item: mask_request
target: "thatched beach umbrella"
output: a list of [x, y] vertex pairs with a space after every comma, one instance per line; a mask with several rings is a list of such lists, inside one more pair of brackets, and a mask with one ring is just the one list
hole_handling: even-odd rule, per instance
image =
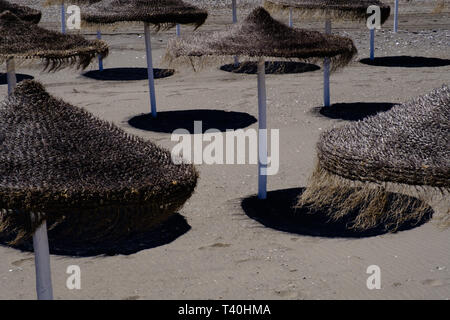
[[31, 22], [37, 24], [38, 24], [41, 18], [42, 14], [39, 10], [36, 10], [32, 8], [15, 4], [13, 4], [5, 0], [0, 0], [0, 13], [4, 12], [5, 11], [9, 11], [18, 16], [21, 20]]
[[394, 32], [397, 33], [398, 29], [398, 14], [399, 4], [399, 0], [395, 0], [394, 18]]
[[[47, 0], [44, 4], [44, 6], [60, 5], [61, 7], [61, 31], [64, 35], [66, 32], [65, 0]], [[95, 3], [100, 1], [102, 0], [70, 0], [70, 4], [77, 5], [87, 5]], [[101, 55], [98, 55], [98, 60], [99, 70], [103, 72], [103, 59]], [[101, 34], [100, 30], [97, 30], [97, 39], [101, 41]]]
[[58, 70], [70, 66], [76, 66], [79, 68], [84, 68], [88, 66], [94, 57], [98, 54], [106, 57], [108, 53], [108, 47], [104, 42], [96, 40], [92, 41], [87, 40], [79, 35], [65, 35], [39, 27], [34, 24], [20, 20], [17, 16], [8, 11], [0, 13], [0, 64], [6, 61], [7, 66], [8, 86], [8, 93], [11, 93], [16, 84], [15, 67], [15, 61], [24, 62], [39, 62], [44, 63], [44, 67], [50, 71]]
[[48, 94], [40, 83], [27, 80], [20, 83], [12, 94], [0, 104], [0, 223], [0, 233], [15, 231], [16, 238], [11, 241], [12, 246], [32, 236], [36, 258], [37, 291], [39, 298], [51, 298], [51, 288], [46, 223], [53, 232], [58, 228], [58, 232], [66, 237], [69, 242], [97, 243], [105, 239], [116, 241], [130, 235], [147, 231], [168, 218], [179, 209], [192, 194], [196, 186], [197, 172], [191, 164], [174, 164], [171, 153], [150, 142], [130, 135], [112, 124], [97, 118], [88, 112], [57, 99]]
[[258, 60], [258, 85], [259, 141], [258, 194], [259, 198], [266, 198], [266, 190], [267, 178], [265, 173], [267, 166], [266, 104], [265, 73], [265, 58], [279, 58], [305, 60], [322, 59], [326, 57], [330, 58], [334, 68], [341, 67], [349, 63], [357, 51], [351, 39], [338, 36], [328, 35], [317, 32], [291, 28], [273, 19], [264, 8], [257, 8], [243, 21], [233, 26], [227, 31], [194, 35], [185, 38], [169, 40], [166, 58], [171, 63], [184, 62], [195, 65], [195, 60], [202, 57], [207, 58], [213, 56], [242, 56], [252, 59]]
[[321, 136], [317, 146], [318, 156], [318, 164], [309, 184], [299, 201], [299, 206], [311, 206], [315, 209], [328, 212], [331, 218], [337, 220], [348, 215], [357, 213], [352, 227], [363, 230], [368, 229], [389, 221], [393, 230], [407, 220], [414, 218], [419, 221], [426, 207], [418, 204], [418, 199], [405, 202], [405, 198], [392, 199], [387, 191], [402, 193], [416, 192], [424, 201], [429, 197], [429, 193], [435, 190], [448, 195], [450, 188], [450, 87], [444, 86], [425, 95], [412, 100], [402, 105], [395, 106], [390, 110], [351, 124], [330, 130]]
[[[264, 6], [271, 12], [284, 11], [289, 10], [291, 20], [293, 13], [301, 18], [307, 17], [310, 18], [319, 18], [325, 20], [325, 33], [331, 34], [331, 25], [332, 21], [348, 20], [365, 22], [370, 15], [367, 11], [369, 6], [374, 5], [380, 7], [381, 19], [381, 25], [387, 20], [390, 14], [390, 7], [379, 0], [265, 0]], [[327, 59], [324, 64], [324, 107], [330, 106], [329, 69], [329, 63]], [[375, 29], [370, 29], [370, 56], [373, 61], [374, 58], [374, 43]]]
[[82, 14], [82, 19], [85, 25], [102, 26], [107, 25], [125, 23], [129, 24], [132, 23], [144, 24], [148, 77], [150, 96], [151, 112], [153, 117], [157, 117], [156, 99], [154, 85], [154, 75], [151, 48], [151, 42], [149, 25], [153, 25], [158, 30], [161, 28], [168, 29], [178, 24], [189, 24], [193, 25], [197, 28], [203, 24], [208, 16], [207, 12], [180, 0], [102, 0], [102, 1], [86, 7]]

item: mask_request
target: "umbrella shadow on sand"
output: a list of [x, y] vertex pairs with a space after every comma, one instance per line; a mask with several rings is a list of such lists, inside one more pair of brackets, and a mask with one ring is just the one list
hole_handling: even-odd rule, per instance
[[[273, 191], [268, 192], [266, 200], [260, 200], [256, 196], [252, 196], [242, 199], [241, 206], [247, 216], [257, 221], [266, 227], [281, 231], [307, 236], [330, 237], [360, 238], [380, 235], [389, 232], [382, 226], [362, 231], [358, 231], [348, 228], [347, 226], [355, 216], [351, 214], [339, 221], [330, 221], [328, 217], [323, 212], [314, 212], [307, 208], [294, 209], [293, 207], [297, 202], [298, 197], [304, 192], [305, 188], [293, 188]], [[415, 221], [407, 222], [399, 227], [396, 231], [402, 231], [411, 229], [419, 226], [427, 222], [432, 217], [433, 211], [430, 206], [422, 221]], [[399, 194], [390, 194], [394, 197], [407, 197], [407, 196]]]
[[128, 120], [128, 124], [133, 127], [141, 130], [165, 133], [171, 133], [178, 129], [185, 129], [189, 131], [189, 133], [194, 134], [194, 121], [202, 121], [202, 133], [209, 129], [216, 129], [224, 133], [228, 129], [233, 130], [245, 128], [257, 122], [256, 118], [248, 113], [240, 112], [218, 110], [202, 109], [198, 110], [187, 110], [167, 111], [159, 112], [157, 117], [153, 118], [150, 114], [143, 114], [133, 117]]
[[[26, 74], [16, 74], [17, 83], [18, 83], [24, 80], [30, 80], [34, 79], [34, 77], [30, 75]], [[7, 74], [3, 73], [0, 73], [0, 85], [7, 85]]]
[[427, 57], [415, 56], [389, 56], [387, 57], [377, 57], [372, 60], [368, 58], [361, 59], [360, 62], [367, 65], [385, 67], [400, 67], [411, 68], [434, 67], [441, 67], [450, 65], [450, 59], [444, 59]]
[[[300, 62], [290, 61], [265, 61], [265, 74], [294, 74], [310, 72], [320, 70], [320, 67], [314, 64]], [[257, 62], [253, 61], [243, 62], [237, 65], [231, 64], [227, 64], [220, 67], [220, 70], [228, 72], [237, 73], [253, 74], [257, 74]]]
[[[122, 68], [113, 68], [103, 69], [102, 71], [96, 70], [89, 71], [81, 75], [95, 80], [106, 81], [126, 81], [147, 80], [148, 78], [147, 68], [127, 67]], [[160, 69], [154, 68], [154, 79], [160, 79], [172, 76], [176, 71], [172, 69]]]
[[[113, 241], [108, 241], [96, 243], [74, 243], [71, 241], [65, 241], [59, 238], [55, 239], [52, 235], [52, 230], [48, 232], [50, 253], [56, 255], [72, 256], [81, 257], [86, 257], [102, 255], [108, 256], [117, 255], [130, 255], [140, 251], [157, 247], [168, 244], [172, 242], [189, 231], [191, 228], [184, 217], [176, 213], [164, 222], [145, 233], [137, 234]], [[25, 251], [32, 252], [34, 247], [31, 239], [15, 248]], [[0, 244], [5, 245], [11, 238], [2, 238], [0, 235]]]
[[334, 104], [329, 107], [317, 107], [312, 109], [311, 112], [314, 115], [321, 117], [325, 117], [333, 119], [338, 119], [350, 121], [358, 121], [363, 119], [369, 116], [375, 115], [380, 112], [385, 112], [389, 110], [396, 105], [395, 103], [381, 102], [355, 102], [353, 103], [340, 103]]

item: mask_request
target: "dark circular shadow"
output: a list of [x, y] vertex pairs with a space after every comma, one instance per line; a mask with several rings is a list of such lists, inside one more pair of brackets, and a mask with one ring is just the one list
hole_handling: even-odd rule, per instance
[[[60, 238], [52, 239], [52, 230], [48, 231], [50, 253], [54, 255], [58, 255], [82, 257], [105, 255], [109, 256], [116, 255], [128, 255], [136, 253], [142, 250], [149, 249], [168, 244], [189, 231], [191, 227], [187, 222], [185, 218], [179, 214], [174, 214], [164, 222], [149, 231], [113, 241], [100, 242], [92, 243], [80, 241], [80, 243], [66, 242]], [[31, 252], [33, 251], [33, 244], [31, 239], [14, 248], [21, 250]], [[7, 242], [12, 240], [11, 236], [8, 238], [2, 238], [0, 233], [0, 244], [7, 246]]]
[[[102, 71], [96, 70], [89, 71], [83, 74], [83, 76], [96, 80], [107, 81], [124, 81], [147, 80], [148, 78], [147, 68], [129, 68], [109, 68]], [[154, 78], [157, 79], [165, 78], [171, 76], [176, 72], [172, 69], [158, 69], [154, 68]]]
[[[304, 63], [300, 62], [284, 61], [265, 61], [265, 74], [294, 74], [299, 73], [312, 72], [320, 69], [320, 67], [314, 64]], [[253, 61], [247, 62], [242, 62], [237, 65], [231, 64], [227, 64], [220, 67], [220, 70], [228, 72], [237, 73], [253, 74], [257, 74], [257, 62]]]
[[[298, 197], [304, 192], [305, 188], [292, 188], [268, 192], [267, 199], [263, 200], [258, 199], [256, 195], [242, 199], [241, 206], [247, 216], [257, 221], [266, 227], [281, 231], [303, 235], [325, 237], [337, 237], [358, 238], [376, 236], [389, 232], [383, 225], [363, 232], [348, 228], [349, 225], [356, 215], [351, 214], [338, 221], [330, 221], [326, 214], [321, 212], [314, 212], [307, 208], [303, 208], [295, 209], [294, 207], [297, 202]], [[432, 217], [433, 211], [429, 206], [429, 213], [425, 215], [422, 221], [412, 221], [401, 226], [396, 231], [408, 230], [421, 225], [426, 222]], [[403, 197], [408, 196], [397, 194], [392, 195]]]
[[216, 129], [224, 133], [228, 129], [234, 130], [244, 128], [258, 121], [255, 117], [247, 113], [241, 112], [203, 109], [197, 110], [190, 110], [168, 111], [159, 112], [156, 118], [154, 118], [149, 114], [143, 114], [133, 117], [128, 120], [129, 125], [135, 128], [147, 131], [166, 133], [172, 133], [178, 129], [185, 129], [189, 131], [189, 133], [194, 134], [194, 121], [202, 121], [202, 133], [209, 129]]
[[319, 116], [322, 116], [333, 119], [338, 119], [352, 121], [358, 121], [363, 119], [369, 116], [373, 116], [380, 112], [384, 112], [390, 110], [396, 103], [380, 102], [368, 102], [370, 103], [362, 102], [356, 102], [354, 103], [342, 103], [334, 104], [329, 107], [318, 107], [313, 109], [312, 113]]
[[423, 67], [439, 67], [446, 66], [450, 65], [450, 60], [448, 59], [433, 58], [416, 56], [392, 56], [388, 57], [377, 57], [372, 60], [368, 58], [361, 59], [360, 62], [364, 64], [373, 66], [390, 67], [420, 68]]
[[[16, 74], [17, 83], [18, 83], [24, 80], [30, 80], [34, 79], [34, 77], [30, 75], [24, 74]], [[0, 73], [0, 85], [7, 85], [7, 74], [5, 73]]]

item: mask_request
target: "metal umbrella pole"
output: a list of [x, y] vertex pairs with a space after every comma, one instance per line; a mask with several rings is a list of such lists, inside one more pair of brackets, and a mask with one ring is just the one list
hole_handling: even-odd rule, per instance
[[293, 12], [292, 8], [289, 8], [289, 27], [291, 27], [292, 29], [293, 25]]
[[[101, 55], [98, 55], [98, 59], [99, 71], [103, 71], [103, 59]], [[97, 30], [97, 39], [100, 40], [102, 39], [101, 31], [99, 30]]]
[[15, 63], [14, 58], [10, 58], [6, 60], [7, 77], [8, 91], [8, 95], [12, 94], [13, 91], [16, 86], [17, 80], [15, 70]]
[[64, 0], [61, 4], [61, 31], [64, 35], [66, 32], [66, 22], [65, 13], [66, 15], [65, 8]]
[[267, 137], [266, 96], [265, 69], [265, 62], [264, 58], [260, 58], [258, 62], [258, 73], [257, 77], [258, 89], [258, 199], [266, 199], [267, 195]]
[[[238, 20], [237, 19], [237, 11], [236, 0], [232, 0], [232, 18], [233, 24], [236, 24]], [[239, 60], [238, 56], [234, 56], [234, 65], [236, 68], [239, 64]]]
[[[330, 60], [329, 58], [325, 58], [324, 63], [324, 106], [329, 108], [330, 104]], [[331, 20], [327, 18], [325, 25], [325, 33], [327, 34], [331, 34]]]
[[[35, 257], [36, 285], [37, 296], [38, 300], [53, 300], [53, 293], [51, 277], [50, 258], [48, 240], [47, 227], [45, 219], [41, 224], [35, 231], [33, 235], [33, 245]], [[37, 218], [35, 214], [32, 212], [31, 217], [33, 220]]]
[[394, 18], [394, 33], [397, 33], [398, 31], [398, 14], [399, 4], [399, 0], [395, 0]]
[[374, 45], [375, 33], [375, 29], [373, 28], [371, 29], [370, 30], [370, 60], [374, 60]]
[[148, 81], [150, 98], [151, 112], [152, 116], [155, 118], [157, 117], [156, 98], [155, 94], [154, 75], [152, 56], [151, 41], [150, 28], [148, 23], [144, 23], [145, 42], [146, 46], [147, 69], [148, 73]]

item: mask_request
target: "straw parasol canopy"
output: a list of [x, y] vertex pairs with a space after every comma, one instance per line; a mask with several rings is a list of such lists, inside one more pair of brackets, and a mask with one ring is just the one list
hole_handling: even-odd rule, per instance
[[413, 191], [423, 198], [427, 198], [430, 191], [438, 190], [442, 195], [450, 191], [450, 142], [449, 138], [450, 126], [450, 87], [444, 86], [404, 104], [395, 106], [390, 110], [351, 124], [330, 130], [322, 135], [317, 145], [318, 155], [318, 165], [305, 193], [300, 197], [299, 206], [309, 205], [317, 209], [327, 209], [332, 218], [338, 219], [356, 210], [358, 214], [353, 227], [364, 229], [375, 226], [389, 218], [395, 217], [396, 226], [412, 216], [420, 217], [424, 212], [424, 206], [415, 206], [415, 203], [394, 201], [387, 196], [387, 189], [402, 193]]
[[343, 20], [362, 21], [366, 21], [370, 15], [367, 12], [367, 8], [372, 5], [380, 6], [381, 12], [381, 24], [383, 24], [388, 18], [390, 14], [390, 6], [378, 0], [265, 0], [264, 7], [271, 12], [278, 12], [292, 9], [294, 14], [301, 17], [301, 18], [328, 19], [335, 21]]
[[0, 64], [9, 59], [28, 61], [40, 60], [45, 62], [45, 68], [53, 71], [70, 66], [76, 66], [83, 69], [87, 67], [95, 56], [99, 54], [103, 56], [108, 56], [108, 47], [105, 42], [96, 40], [90, 41], [79, 35], [64, 35], [60, 33], [44, 29], [35, 25], [21, 20], [11, 12], [7, 11], [0, 14]]
[[151, 50], [151, 38], [149, 25], [153, 25], [156, 30], [162, 29], [168, 29], [180, 24], [189, 24], [193, 25], [197, 28], [204, 23], [208, 15], [206, 11], [186, 3], [180, 0], [101, 0], [103, 1], [90, 5], [84, 9], [81, 17], [84, 25], [88, 27], [102, 28], [107, 25], [109, 27], [124, 23], [129, 24], [138, 23], [144, 25], [144, 31], [146, 47], [146, 54], [151, 111], [152, 117], [157, 117], [157, 112], [153, 65]]
[[9, 11], [18, 16], [21, 20], [31, 22], [37, 24], [38, 24], [41, 19], [42, 13], [38, 10], [29, 7], [11, 3], [5, 0], [0, 0], [0, 13], [4, 12], [5, 11]]
[[208, 15], [206, 11], [186, 3], [180, 0], [103, 0], [87, 7], [82, 13], [82, 19], [84, 24], [88, 26], [91, 25], [104, 25], [120, 23], [128, 23], [139, 22], [151, 24], [157, 29], [161, 28], [166, 29], [173, 27], [177, 24], [190, 24], [199, 27], [204, 23]]
[[273, 19], [267, 11], [261, 7], [253, 10], [246, 19], [232, 26], [229, 30], [211, 33], [207, 33], [169, 40], [167, 51], [165, 59], [171, 64], [178, 63], [187, 63], [193, 66], [205, 64], [210, 57], [216, 57], [243, 56], [249, 59], [258, 59], [258, 127], [259, 131], [258, 148], [258, 196], [261, 200], [266, 198], [267, 172], [266, 90], [265, 79], [265, 58], [278, 58], [304, 60], [308, 61], [326, 58], [330, 59], [334, 69], [344, 66], [350, 62], [357, 51], [351, 39], [332, 35], [327, 35], [317, 32], [291, 28]]
[[[35, 228], [46, 220], [50, 230], [63, 222], [65, 229], [58, 232], [74, 242], [112, 239], [138, 232], [146, 231], [178, 210], [191, 195], [196, 185], [197, 173], [192, 165], [184, 164], [174, 165], [170, 152], [159, 147], [153, 143], [128, 134], [114, 125], [96, 118], [90, 113], [51, 96], [39, 82], [27, 80], [20, 83], [12, 94], [0, 104], [0, 203], [0, 232], [14, 231], [17, 237], [12, 240], [13, 245], [32, 235]], [[38, 219], [30, 223], [30, 213], [38, 214]]]
[[185, 38], [169, 40], [167, 52], [165, 59], [170, 63], [175, 63], [186, 58], [191, 61], [202, 57], [206, 58], [216, 56], [244, 56], [250, 59], [259, 59], [260, 57], [293, 59], [310, 61], [330, 57], [334, 68], [345, 66], [352, 60], [357, 51], [351, 39], [339, 36], [326, 35], [319, 32], [300, 29], [293, 29], [272, 18], [264, 8], [255, 8], [245, 20], [232, 26], [229, 30], [212, 33], [195, 34]]

